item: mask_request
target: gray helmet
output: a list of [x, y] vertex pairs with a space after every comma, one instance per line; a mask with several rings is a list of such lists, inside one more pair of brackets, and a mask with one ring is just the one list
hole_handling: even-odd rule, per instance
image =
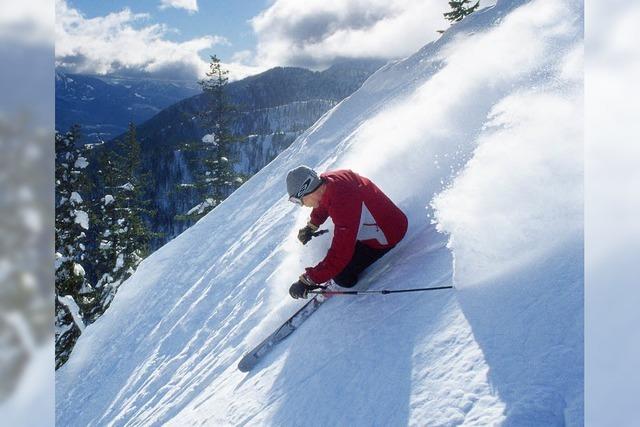
[[299, 199], [306, 195], [311, 193], [317, 189], [323, 181], [321, 179], [315, 171], [307, 166], [302, 165], [288, 172], [286, 179], [287, 190], [290, 197], [294, 197]]

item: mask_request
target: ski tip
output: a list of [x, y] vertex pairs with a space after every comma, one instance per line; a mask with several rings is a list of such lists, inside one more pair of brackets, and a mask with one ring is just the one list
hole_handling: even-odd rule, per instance
[[255, 365], [257, 362], [257, 358], [251, 355], [248, 355], [243, 357], [240, 361], [237, 366], [238, 370], [245, 373], [250, 371]]

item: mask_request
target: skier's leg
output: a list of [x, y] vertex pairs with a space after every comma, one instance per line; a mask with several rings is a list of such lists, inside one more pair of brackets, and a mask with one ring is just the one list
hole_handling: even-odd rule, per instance
[[352, 258], [347, 266], [337, 275], [333, 279], [340, 287], [351, 288], [357, 284], [359, 274], [376, 261], [389, 251], [391, 249], [374, 249], [358, 241], [355, 248]]

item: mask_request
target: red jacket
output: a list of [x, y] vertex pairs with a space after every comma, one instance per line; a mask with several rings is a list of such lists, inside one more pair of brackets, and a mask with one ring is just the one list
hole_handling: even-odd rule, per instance
[[353, 256], [356, 240], [373, 248], [382, 249], [394, 247], [404, 236], [408, 226], [408, 221], [404, 213], [370, 180], [350, 170], [335, 170], [320, 175], [326, 185], [326, 189], [318, 207], [312, 210], [310, 222], [318, 227], [325, 222], [327, 217], [331, 217], [335, 227], [332, 244], [324, 260], [314, 267], [306, 269], [307, 275], [316, 283], [323, 283], [334, 277], [345, 268]]

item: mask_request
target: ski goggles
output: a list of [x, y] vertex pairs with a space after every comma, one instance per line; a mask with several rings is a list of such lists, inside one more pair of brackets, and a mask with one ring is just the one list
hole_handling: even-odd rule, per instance
[[303, 206], [303, 202], [301, 197], [291, 196], [290, 196], [288, 200], [291, 202], [296, 204], [300, 206]]
[[289, 197], [289, 201], [299, 205], [304, 206], [302, 198], [306, 195], [313, 193], [321, 184], [322, 182], [321, 180], [314, 188], [310, 190], [309, 187], [312, 181], [311, 182], [311, 178], [307, 178], [300, 189], [296, 194]]

